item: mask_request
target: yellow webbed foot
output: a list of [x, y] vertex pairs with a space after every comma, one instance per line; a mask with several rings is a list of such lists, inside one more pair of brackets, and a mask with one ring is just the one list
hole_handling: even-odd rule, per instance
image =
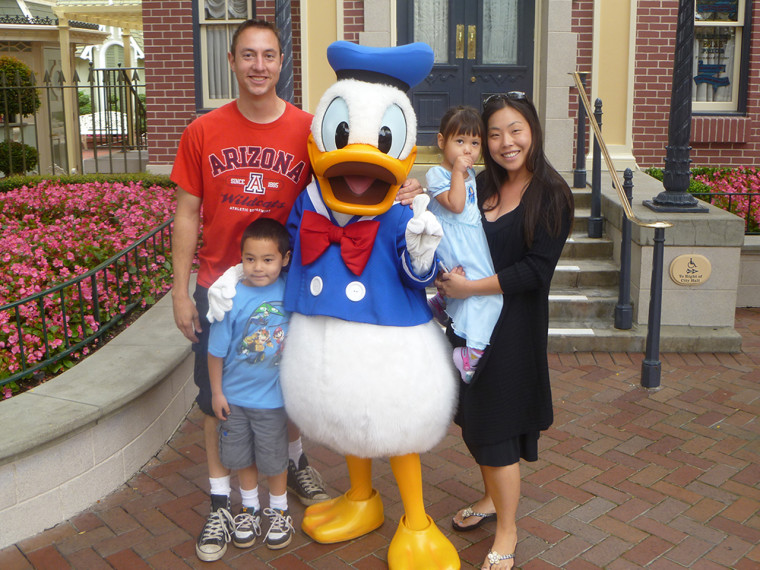
[[403, 516], [396, 532], [391, 542], [388, 553], [388, 563], [390, 570], [458, 570], [461, 565], [459, 556], [455, 548], [440, 530], [429, 516], [427, 516], [429, 523], [427, 527], [417, 531], [409, 529], [406, 525], [406, 516]]
[[384, 513], [381, 499], [377, 491], [373, 490], [369, 499], [358, 501], [349, 499], [345, 494], [337, 498], [314, 505], [306, 509], [301, 529], [310, 537], [318, 542], [327, 544], [349, 540], [362, 536], [380, 527], [384, 520]]

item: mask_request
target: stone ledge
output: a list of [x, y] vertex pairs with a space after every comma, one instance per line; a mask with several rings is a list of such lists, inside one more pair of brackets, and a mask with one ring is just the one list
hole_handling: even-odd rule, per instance
[[166, 296], [121, 334], [91, 356], [53, 380], [0, 404], [0, 433], [4, 434], [0, 447], [0, 519], [4, 520], [0, 533], [0, 549], [65, 520], [86, 508], [124, 483], [148, 461], [172, 435], [192, 405], [196, 390], [193, 381], [192, 353], [188, 342], [174, 326], [170, 294]]

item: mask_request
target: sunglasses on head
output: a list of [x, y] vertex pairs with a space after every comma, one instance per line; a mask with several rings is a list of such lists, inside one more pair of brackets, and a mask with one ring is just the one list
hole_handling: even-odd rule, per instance
[[528, 99], [525, 92], [519, 91], [510, 91], [503, 94], [499, 93], [491, 95], [484, 100], [483, 105], [484, 107], [495, 101], [522, 100]]

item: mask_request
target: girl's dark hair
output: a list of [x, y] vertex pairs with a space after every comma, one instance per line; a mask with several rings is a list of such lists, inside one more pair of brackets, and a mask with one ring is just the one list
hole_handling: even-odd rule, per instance
[[[569, 223], [572, 224], [574, 213], [574, 203], [573, 196], [568, 184], [551, 165], [545, 155], [543, 147], [543, 133], [536, 109], [530, 100], [524, 96], [517, 98], [509, 95], [490, 97], [484, 105], [482, 119], [487, 134], [489, 120], [493, 114], [506, 107], [511, 107], [526, 119], [531, 132], [532, 142], [526, 158], [526, 168], [532, 174], [532, 178], [521, 199], [524, 210], [524, 238], [526, 245], [531, 246], [537, 225], [541, 223], [550, 235], [557, 236], [561, 233], [564, 220], [563, 215], [569, 216]], [[490, 209], [496, 207], [500, 200], [500, 188], [508, 178], [508, 172], [494, 161], [487, 149], [483, 153], [485, 169], [478, 177], [482, 182], [478, 187], [478, 200], [481, 207], [491, 198], [495, 197], [494, 205]]]
[[442, 117], [440, 122], [439, 131], [443, 138], [444, 142], [453, 136], [461, 134], [475, 136], [483, 138], [483, 124], [479, 113], [475, 108], [468, 106], [456, 106], [448, 109]]
[[267, 218], [259, 218], [248, 225], [243, 232], [240, 243], [241, 253], [247, 239], [264, 239], [273, 241], [277, 246], [280, 253], [284, 257], [290, 249], [289, 235], [285, 227], [279, 222], [275, 220]]

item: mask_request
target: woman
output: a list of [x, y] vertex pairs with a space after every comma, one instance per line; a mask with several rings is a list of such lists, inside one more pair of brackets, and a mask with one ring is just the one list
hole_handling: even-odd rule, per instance
[[[489, 345], [481, 359], [471, 383], [460, 385], [459, 407], [456, 422], [461, 426], [464, 441], [480, 467], [486, 494], [472, 505], [458, 512], [451, 523], [457, 531], [471, 530], [494, 518], [497, 522], [494, 543], [481, 568], [491, 570], [512, 568], [517, 541], [516, 514], [520, 493], [519, 460], [537, 461], [539, 432], [548, 428], [553, 420], [547, 353], [548, 317], [548, 297], [551, 279], [573, 221], [573, 198], [569, 186], [548, 162], [544, 153], [542, 131], [535, 108], [522, 91], [490, 96], [484, 103], [483, 121], [486, 126], [487, 151], [484, 155], [485, 169], [477, 178], [478, 199], [495, 273], [483, 279], [469, 280], [458, 270], [441, 275], [437, 282], [442, 295], [461, 299], [474, 295], [503, 294], [503, 307]], [[451, 342], [460, 347], [464, 343], [449, 330]]]

